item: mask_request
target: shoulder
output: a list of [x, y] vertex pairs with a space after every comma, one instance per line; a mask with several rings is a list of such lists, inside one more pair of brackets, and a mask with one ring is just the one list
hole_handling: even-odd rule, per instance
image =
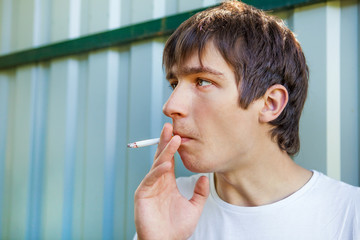
[[360, 188], [335, 179], [329, 177], [319, 172], [315, 173], [319, 175], [318, 178], [318, 185], [325, 189], [326, 187], [327, 191], [339, 194], [340, 193], [351, 196], [355, 197], [359, 195]]
[[317, 192], [331, 201], [336, 202], [345, 202], [352, 205], [359, 205], [356, 207], [360, 208], [360, 188], [346, 183], [338, 180], [333, 179], [321, 173], [317, 172], [314, 174], [318, 174], [318, 176], [317, 183], [315, 188]]
[[177, 186], [181, 194], [185, 197], [189, 199], [192, 197], [195, 185], [197, 181], [201, 176], [205, 176], [209, 177], [210, 174], [202, 173], [201, 174], [197, 174], [186, 177], [180, 177], [176, 179]]

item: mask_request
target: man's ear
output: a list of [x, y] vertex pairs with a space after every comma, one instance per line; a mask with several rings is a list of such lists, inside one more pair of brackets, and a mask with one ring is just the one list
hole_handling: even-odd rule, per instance
[[259, 119], [261, 123], [269, 122], [276, 119], [281, 113], [287, 104], [288, 100], [288, 92], [286, 88], [282, 85], [280, 84], [275, 84], [268, 89], [264, 95], [263, 98], [264, 103], [259, 116]]

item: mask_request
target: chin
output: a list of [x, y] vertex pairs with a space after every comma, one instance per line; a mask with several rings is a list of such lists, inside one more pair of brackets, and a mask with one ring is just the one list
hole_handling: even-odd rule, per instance
[[197, 157], [197, 156], [192, 154], [182, 153], [179, 150], [179, 154], [184, 165], [189, 171], [196, 173], [204, 173], [213, 172], [214, 170], [209, 161], [208, 161], [202, 157]]

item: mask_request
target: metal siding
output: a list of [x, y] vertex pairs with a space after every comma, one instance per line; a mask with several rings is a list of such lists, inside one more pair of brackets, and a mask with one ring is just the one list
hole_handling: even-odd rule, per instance
[[13, 151], [13, 145], [12, 143], [14, 138], [13, 133], [14, 126], [14, 122], [12, 118], [14, 116], [15, 92], [15, 71], [7, 71], [0, 76], [5, 83], [2, 83], [2, 87], [4, 87], [7, 92], [7, 96], [2, 94], [2, 97], [8, 97], [5, 99], [3, 99], [8, 106], [2, 105], [2, 107], [6, 107], [0, 112], [4, 113], [2, 119], [1, 124], [6, 124], [2, 128], [4, 131], [6, 127], [6, 135], [1, 137], [5, 140], [2, 147], [6, 151], [0, 156], [5, 157], [1, 160], [2, 164], [2, 171], [1, 176], [2, 192], [0, 192], [1, 206], [0, 204], [1, 212], [1, 222], [0, 226], [1, 230], [0, 238], [6, 239], [9, 234], [10, 226], [10, 214], [11, 192], [11, 171]]
[[[7, 167], [6, 169], [7, 138], [9, 130], [7, 129], [12, 125], [8, 121], [9, 110], [10, 104], [10, 80], [8, 74], [2, 73], [4, 74], [0, 74], [0, 209], [5, 209], [6, 197], [5, 195], [6, 191], [6, 173]], [[0, 237], [1, 239], [5, 231], [4, 226], [6, 226], [7, 219], [5, 218], [6, 214], [5, 215], [3, 211], [0, 217]]]
[[25, 67], [17, 70], [15, 75], [14, 108], [13, 116], [10, 117], [9, 121], [13, 121], [14, 123], [11, 134], [13, 135], [11, 146], [11, 156], [9, 169], [6, 169], [10, 172], [9, 193], [9, 217], [9, 226], [7, 238], [14, 239], [24, 239], [26, 235], [27, 225], [27, 215], [29, 203], [29, 188], [31, 153], [31, 131], [32, 103], [33, 88], [32, 86], [34, 83], [33, 75], [34, 67]]
[[29, 178], [28, 183], [29, 185], [27, 213], [27, 224], [26, 237], [30, 239], [39, 239], [41, 235], [42, 207], [42, 202], [44, 179], [44, 172], [45, 150], [46, 149], [45, 142], [46, 128], [47, 120], [46, 122], [47, 107], [48, 85], [48, 68], [46, 63], [33, 69], [34, 84], [32, 86], [32, 105], [31, 130], [30, 155]]
[[[162, 71], [161, 58], [165, 38], [162, 37], [94, 51], [77, 56], [58, 58], [45, 63], [22, 66], [0, 71], [0, 239], [132, 239], [135, 229], [133, 220], [133, 193], [151, 165], [156, 147], [132, 150], [126, 149], [126, 143], [134, 140], [157, 137], [164, 122], [172, 121], [161, 113], [161, 107], [171, 92]], [[0, 53], [5, 54], [46, 43], [50, 44], [60, 40], [66, 40], [101, 31], [112, 29], [214, 4], [220, 1], [215, 0], [177, 1], [154, 0], [148, 1], [110, 0], [106, 1], [92, 0], [43, 0], [19, 1], [1, 0], [0, 5]], [[327, 43], [326, 27], [327, 21], [326, 4], [320, 4], [279, 13], [297, 34], [307, 56], [311, 71], [309, 96], [301, 122], [302, 150], [296, 159], [302, 166], [326, 172], [326, 151], [329, 147], [326, 143], [326, 92], [323, 87], [327, 85], [326, 67]], [[342, 177], [346, 174], [346, 169], [352, 169], [351, 175], [342, 179], [359, 185], [359, 154], [356, 147], [359, 143], [359, 130], [355, 131], [358, 126], [359, 91], [357, 70], [359, 53], [351, 50], [358, 46], [358, 41], [348, 39], [357, 23], [349, 20], [359, 18], [353, 2], [350, 9], [343, 9], [341, 30], [342, 78], [352, 79], [341, 90], [341, 151]], [[176, 176], [189, 175], [180, 158], [176, 155]], [[344, 97], [350, 90], [351, 96]], [[350, 10], [352, 15], [344, 14]]]
[[360, 169], [359, 154], [359, 135], [353, 133], [359, 133], [359, 75], [358, 71], [360, 63], [359, 62], [359, 35], [358, 24], [355, 24], [359, 21], [357, 0], [352, 0], [347, 2], [344, 2], [341, 11], [341, 57], [341, 77], [342, 81], [341, 88], [341, 152], [341, 175], [343, 180], [354, 185], [360, 185], [359, 173]]
[[85, 152], [86, 144], [86, 122], [88, 91], [88, 67], [89, 65], [87, 56], [83, 55], [78, 59], [79, 63], [79, 70], [77, 100], [77, 115], [76, 124], [77, 126], [75, 132], [76, 137], [75, 144], [75, 162], [73, 163], [74, 169], [74, 182], [72, 183], [74, 188], [72, 203], [71, 202], [73, 211], [71, 212], [72, 216], [72, 225], [67, 227], [70, 229], [65, 230], [66, 226], [63, 226], [63, 239], [67, 235], [71, 235], [73, 239], [83, 239], [83, 226], [84, 208], [85, 196], [84, 192], [85, 180], [85, 170], [86, 156]]
[[67, 108], [66, 101], [69, 89], [68, 88], [67, 74], [68, 72], [68, 61], [64, 59], [62, 59], [51, 62], [49, 72], [49, 89], [48, 108], [47, 125], [46, 148], [44, 183], [43, 215], [42, 238], [47, 239], [52, 238], [59, 239], [61, 235], [61, 221], [63, 217], [64, 197], [64, 170], [66, 158], [67, 147], [66, 142], [66, 136], [68, 133], [68, 129], [66, 120], [66, 116], [69, 109]]
[[[128, 123], [128, 141], [134, 141], [137, 139], [144, 139], [151, 138], [150, 120], [151, 116], [151, 92], [148, 90], [151, 89], [151, 81], [145, 81], [150, 78], [152, 68], [151, 64], [151, 55], [153, 44], [149, 42], [145, 43], [132, 45], [130, 51], [130, 71], [128, 113], [129, 122]], [[128, 152], [128, 156], [126, 170], [127, 181], [126, 188], [126, 197], [125, 202], [127, 207], [126, 210], [126, 216], [129, 221], [125, 222], [127, 235], [125, 239], [129, 239], [134, 231], [133, 216], [133, 193], [142, 179], [150, 168], [152, 159], [151, 154], [151, 148], [143, 148], [138, 151], [133, 151], [134, 149], [127, 150]]]
[[326, 44], [324, 44], [326, 41], [326, 13], [325, 4], [315, 4], [317, 5], [297, 9], [295, 10], [293, 20], [293, 29], [296, 33], [299, 41], [300, 42], [306, 57], [310, 72], [310, 77], [308, 95], [300, 122], [300, 129], [301, 151], [295, 158], [297, 162], [309, 169], [316, 169], [322, 172], [326, 172], [326, 110]]
[[77, 138], [77, 132], [78, 124], [77, 120], [79, 117], [79, 103], [79, 80], [80, 76], [79, 71], [79, 59], [70, 59], [67, 61], [67, 65], [68, 71], [66, 76], [67, 78], [67, 85], [68, 90], [65, 101], [68, 110], [66, 114], [66, 118], [65, 120], [67, 128], [65, 139], [65, 150], [64, 173], [63, 214], [62, 212], [62, 230], [61, 236], [65, 239], [69, 239], [71, 235], [72, 231], [73, 215], [74, 208], [73, 203], [74, 195], [75, 167], [77, 154], [76, 156], [77, 147], [78, 147], [76, 140]]
[[129, 121], [128, 112], [129, 84], [128, 80], [130, 76], [130, 53], [128, 48], [119, 49], [119, 67], [118, 100], [118, 112], [117, 110], [118, 123], [116, 132], [117, 136], [117, 147], [116, 158], [117, 160], [114, 167], [115, 174], [114, 204], [113, 209], [114, 213], [113, 222], [113, 233], [114, 239], [126, 239], [126, 226], [127, 218], [126, 214], [127, 208], [126, 202], [127, 178], [127, 168], [128, 152], [126, 146], [128, 142], [128, 127]]

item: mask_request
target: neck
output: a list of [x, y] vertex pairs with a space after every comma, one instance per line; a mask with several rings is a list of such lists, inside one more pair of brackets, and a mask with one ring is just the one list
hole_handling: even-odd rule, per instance
[[276, 202], [287, 197], [298, 190], [308, 182], [312, 175], [312, 173], [296, 164], [294, 162], [288, 155], [288, 154], [278, 149], [278, 151], [272, 152], [272, 154], [259, 154], [253, 158], [248, 160], [246, 166], [239, 166], [229, 171], [219, 172], [215, 173], [215, 185], [217, 193], [221, 199], [233, 205], [246, 206], [260, 206]]

